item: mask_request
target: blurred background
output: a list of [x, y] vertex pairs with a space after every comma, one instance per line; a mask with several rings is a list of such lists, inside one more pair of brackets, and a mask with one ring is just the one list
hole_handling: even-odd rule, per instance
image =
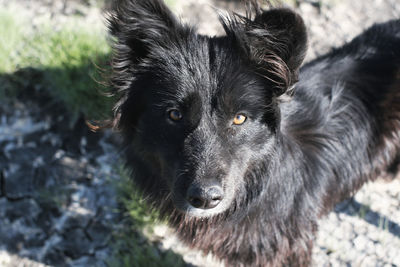
[[[120, 141], [118, 136], [110, 132], [92, 133], [85, 124], [86, 119], [101, 119], [110, 115], [113, 100], [100, 93], [108, 90], [104, 82], [110, 57], [110, 40], [105, 27], [105, 15], [111, 4], [106, 0], [0, 0], [0, 266], [208, 266], [223, 266], [210, 255], [203, 255], [182, 245], [167, 226], [142, 202], [121, 164], [118, 146]], [[391, 183], [380, 181], [367, 185], [352, 198], [339, 204], [329, 216], [320, 222], [320, 229], [313, 252], [314, 266], [400, 266], [400, 183], [398, 179]], [[400, 2], [396, 0], [375, 0], [363, 1], [341, 0], [288, 0], [283, 3], [294, 8], [305, 18], [310, 38], [310, 46], [306, 59], [308, 61], [349, 40], [374, 23], [400, 17]], [[201, 34], [220, 35], [223, 31], [217, 20], [217, 11], [227, 9], [243, 13], [242, 1], [202, 0], [168, 0], [167, 3], [181, 19], [197, 25]]]

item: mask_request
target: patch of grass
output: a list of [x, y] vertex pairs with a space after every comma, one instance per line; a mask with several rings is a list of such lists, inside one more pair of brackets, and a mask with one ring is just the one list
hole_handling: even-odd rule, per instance
[[91, 118], [103, 115], [109, 110], [111, 110], [111, 101], [100, 94], [100, 90], [106, 90], [95, 80], [101, 80], [97, 66], [104, 66], [107, 62], [110, 51], [109, 47], [105, 39], [105, 32], [97, 31], [87, 27], [81, 27], [76, 23], [72, 23], [57, 31], [53, 31], [50, 27], [44, 27], [39, 34], [35, 34], [32, 39], [31, 52], [27, 53], [23, 61], [43, 71], [45, 77], [45, 81], [50, 87], [50, 92], [54, 97], [63, 101], [72, 114], [77, 114], [82, 113]]
[[[50, 95], [55, 99], [63, 103], [74, 117], [78, 117], [80, 113], [91, 118], [99, 118], [107, 116], [111, 108], [112, 101], [98, 92], [107, 90], [98, 81], [103, 81], [97, 66], [105, 66], [109, 59], [110, 49], [106, 39], [107, 34], [100, 25], [86, 25], [82, 18], [76, 17], [69, 18], [60, 25], [55, 25], [49, 21], [40, 23], [33, 29], [28, 21], [17, 19], [18, 13], [14, 13], [10, 10], [2, 10], [0, 14], [0, 34], [2, 38], [0, 44], [0, 74], [3, 80], [7, 77], [8, 84], [12, 81], [19, 80], [18, 74], [19, 70], [33, 69], [42, 73], [43, 79], [37, 82], [48, 90]], [[13, 88], [7, 90], [20, 90], [17, 82]], [[7, 95], [3, 86], [0, 90], [4, 92], [0, 95]]]
[[133, 226], [137, 229], [142, 229], [146, 226], [151, 226], [158, 222], [158, 213], [154, 210], [143, 200], [142, 196], [135, 186], [131, 179], [128, 171], [123, 166], [119, 166], [118, 172], [120, 179], [116, 185], [118, 197], [118, 201], [122, 204], [123, 209], [129, 217]]
[[6, 10], [0, 9], [0, 37], [0, 73], [15, 71], [15, 62], [16, 52], [15, 48], [18, 47], [23, 37], [23, 31], [22, 22], [16, 20], [14, 13], [10, 10]]
[[109, 266], [114, 267], [140, 267], [144, 266], [149, 267], [176, 267], [185, 266], [182, 256], [178, 255], [171, 251], [162, 251], [157, 248], [157, 244], [149, 240], [143, 233], [145, 228], [148, 232], [152, 232], [151, 228], [158, 222], [158, 216], [157, 212], [151, 209], [143, 200], [140, 194], [132, 182], [127, 171], [123, 167], [119, 167], [119, 172], [121, 180], [117, 182], [116, 186], [122, 211], [125, 215], [125, 227], [116, 232], [114, 237], [113, 254], [112, 258], [108, 262]]
[[115, 240], [113, 248], [113, 257], [107, 262], [109, 267], [144, 267], [142, 266], [151, 267], [184, 267], [185, 263], [180, 255], [178, 255], [171, 251], [165, 251], [161, 252], [156, 248], [156, 244], [154, 244], [132, 229], [130, 230], [124, 229], [126, 230], [113, 237]]
[[173, 8], [175, 6], [176, 2], [176, 0], [165, 0], [165, 3], [171, 8]]
[[370, 209], [369, 205], [361, 205], [361, 206], [358, 212], [358, 217], [361, 217], [359, 218], [365, 219], [366, 215], [370, 210]]

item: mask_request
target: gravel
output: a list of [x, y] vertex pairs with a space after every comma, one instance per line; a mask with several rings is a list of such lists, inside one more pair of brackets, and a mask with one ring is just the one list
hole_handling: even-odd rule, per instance
[[[113, 182], [119, 179], [113, 168], [119, 158], [111, 133], [95, 135], [87, 129], [82, 118], [73, 123], [58, 103], [46, 103], [47, 108], [43, 109], [42, 99], [47, 99], [40, 90], [35, 90], [28, 96], [1, 103], [0, 112], [0, 159], [0, 266], [87, 266], [91, 262], [99, 266], [107, 266], [107, 259], [112, 253], [111, 248], [113, 231], [120, 220], [120, 215], [114, 211], [118, 208]], [[83, 139], [96, 140], [96, 146], [91, 146], [86, 142], [79, 142]], [[68, 142], [73, 139], [78, 142]], [[85, 129], [77, 132], [76, 129]]]
[[[77, 131], [73, 129], [84, 127], [83, 119], [73, 122], [70, 128], [65, 121], [69, 120], [58, 106], [45, 110], [38, 91], [32, 97], [0, 104], [0, 266], [106, 266], [113, 240], [112, 232], [120, 225], [120, 215], [114, 212], [117, 206], [115, 192], [110, 183], [119, 179], [113, 168], [119, 157], [115, 144], [115, 137], [109, 132], [102, 135], [94, 135], [85, 130]], [[354, 197], [339, 204], [334, 211], [321, 221], [313, 252], [313, 266], [400, 266], [400, 182], [399, 178], [390, 183], [381, 180], [365, 185]], [[343, 1], [326, 0], [322, 2], [310, 1], [298, 1], [297, 9], [305, 19], [310, 34], [310, 49], [306, 60], [310, 60], [347, 41], [375, 22], [380, 22], [400, 17], [400, 5], [397, 0]], [[221, 29], [217, 22], [216, 9], [228, 7], [237, 10], [235, 2], [203, 0], [180, 0], [175, 6], [175, 11], [181, 14], [182, 20], [196, 22], [201, 33], [215, 35], [221, 34]], [[21, 6], [37, 20], [44, 17], [60, 20], [64, 17], [78, 14], [86, 16], [89, 23], [102, 20], [98, 9], [71, 1], [39, 1], [14, 0], [14, 4]], [[211, 255], [205, 256], [182, 245], [166, 225], [157, 225], [152, 233], [145, 234], [157, 245], [158, 250], [172, 250], [182, 255], [186, 262], [195, 266], [222, 266]], [[0, 0], [0, 6], [9, 5], [10, 1]]]

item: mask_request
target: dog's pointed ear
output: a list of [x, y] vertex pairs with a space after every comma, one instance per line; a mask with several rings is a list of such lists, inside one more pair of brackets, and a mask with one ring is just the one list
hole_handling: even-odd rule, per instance
[[125, 58], [119, 61], [128, 60], [132, 63], [136, 63], [147, 56], [152, 46], [162, 46], [172, 36], [174, 32], [179, 30], [182, 27], [176, 18], [165, 4], [163, 0], [120, 0], [114, 2], [111, 12], [108, 17], [110, 34], [115, 37], [116, 41], [115, 45], [118, 51], [124, 54]]
[[244, 51], [247, 58], [253, 63], [255, 63], [257, 73], [269, 80], [274, 88], [274, 95], [278, 96], [283, 94], [297, 81], [299, 68], [304, 59], [307, 48], [307, 37], [306, 28], [302, 19], [298, 14], [291, 10], [286, 8], [279, 8], [263, 11], [256, 6], [254, 19], [250, 13], [246, 17], [235, 15], [227, 20], [223, 21], [224, 28], [228, 36], [232, 36]]

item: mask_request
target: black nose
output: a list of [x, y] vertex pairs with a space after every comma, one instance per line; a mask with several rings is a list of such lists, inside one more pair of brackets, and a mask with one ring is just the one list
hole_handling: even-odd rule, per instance
[[202, 187], [194, 185], [191, 185], [188, 190], [186, 199], [193, 207], [203, 209], [211, 209], [215, 207], [222, 201], [223, 197], [223, 191], [221, 187], [216, 185], [214, 185], [206, 187]]

